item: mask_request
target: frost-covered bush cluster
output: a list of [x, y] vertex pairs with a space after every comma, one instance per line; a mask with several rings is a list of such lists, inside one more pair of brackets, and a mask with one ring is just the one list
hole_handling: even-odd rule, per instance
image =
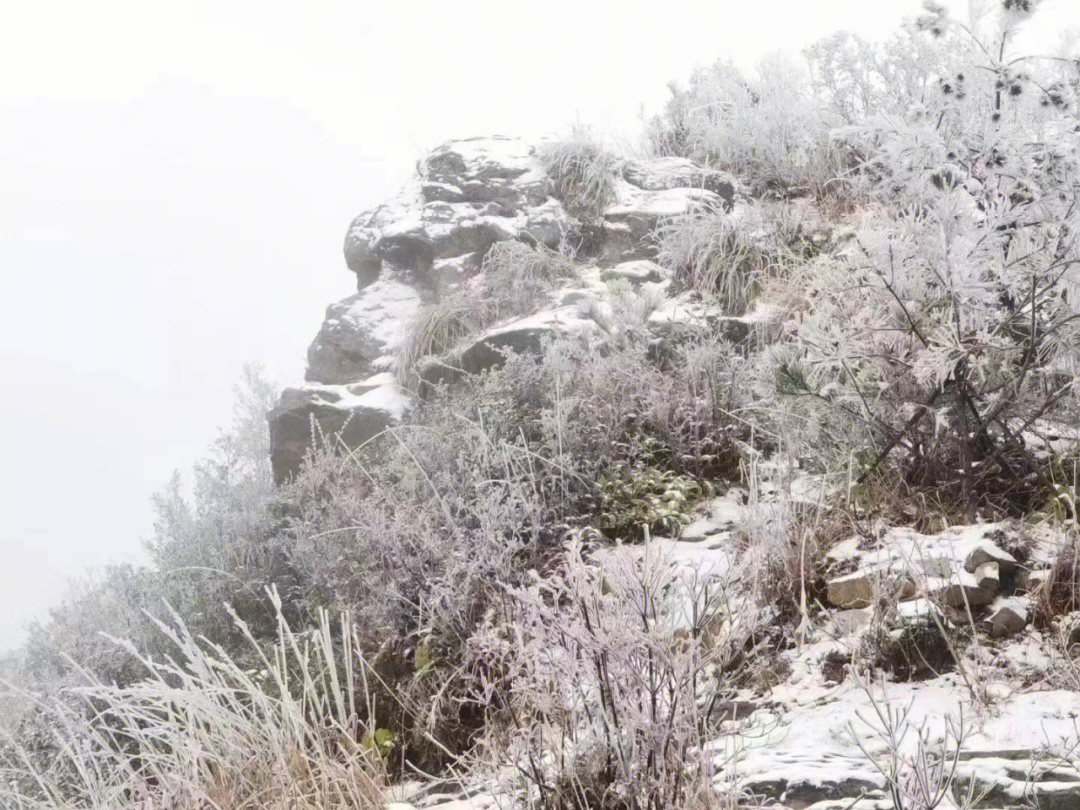
[[[785, 394], [801, 398], [811, 408], [828, 407], [843, 420], [848, 437], [859, 436], [862, 448], [846, 439], [842, 450], [858, 454], [858, 476], [866, 476], [888, 461], [898, 464], [909, 484], [952, 490], [961, 508], [972, 515], [978, 507], [1003, 508], [1032, 490], [1038, 470], [1024, 435], [1041, 419], [1063, 413], [1074, 402], [1080, 271], [1080, 189], [1076, 65], [1068, 61], [1016, 59], [1008, 47], [1022, 13], [1009, 10], [988, 37], [962, 26], [953, 36], [948, 58], [922, 66], [936, 79], [903, 115], [887, 112], [842, 129], [842, 138], [863, 156], [864, 187], [878, 210], [859, 223], [849, 247], [836, 257], [818, 263], [805, 274], [807, 313], [794, 329], [792, 350], [778, 367], [778, 383]], [[959, 26], [938, 11], [919, 23], [937, 37]]]

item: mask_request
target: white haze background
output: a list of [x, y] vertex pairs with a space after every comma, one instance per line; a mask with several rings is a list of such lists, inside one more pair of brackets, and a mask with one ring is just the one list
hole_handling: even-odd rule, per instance
[[[340, 3], [6, 3], [0, 42], [0, 652], [20, 642], [29, 619], [45, 617], [70, 580], [110, 560], [139, 561], [141, 540], [152, 531], [151, 495], [203, 453], [229, 417], [232, 390], [246, 361], [260, 361], [283, 383], [301, 379], [305, 352], [327, 305], [355, 289], [340, 252], [350, 218], [381, 201], [407, 177], [420, 154], [449, 138], [488, 134], [555, 135], [582, 121], [615, 139], [636, 135], [639, 113], [660, 111], [670, 82], [723, 57], [747, 68], [774, 50], [797, 54], [807, 43], [842, 28], [879, 40], [920, 8], [915, 0], [779, 0], [645, 3], [424, 1]], [[1074, 0], [1047, 0], [1031, 38], [1048, 48], [1062, 25], [1080, 23]]]

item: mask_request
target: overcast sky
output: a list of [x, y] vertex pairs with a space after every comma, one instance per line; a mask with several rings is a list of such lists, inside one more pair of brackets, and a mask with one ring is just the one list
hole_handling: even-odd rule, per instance
[[[424, 151], [451, 137], [491, 134], [555, 135], [579, 121], [617, 138], [632, 138], [641, 111], [658, 112], [671, 80], [685, 80], [693, 68], [727, 57], [746, 67], [774, 50], [796, 53], [811, 41], [843, 28], [880, 40], [920, 7], [915, 0], [723, 0], [655, 3], [470, 1], [309, 3], [231, 2], [8, 3], [0, 36], [0, 279], [0, 651], [18, 642], [26, 622], [58, 601], [68, 580], [111, 559], [136, 561], [153, 522], [149, 495], [201, 455], [230, 414], [231, 390], [245, 361], [262, 361], [281, 382], [297, 381], [325, 306], [354, 290], [340, 250], [349, 220], [393, 191]], [[1080, 23], [1074, 0], [1046, 0], [1044, 38], [1065, 22]]]

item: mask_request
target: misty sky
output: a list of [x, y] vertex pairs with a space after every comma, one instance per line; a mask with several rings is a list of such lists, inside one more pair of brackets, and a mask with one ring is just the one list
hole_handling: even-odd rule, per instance
[[[640, 112], [659, 112], [670, 80], [684, 81], [694, 67], [728, 57], [744, 67], [777, 49], [796, 54], [806, 43], [843, 28], [880, 40], [920, 7], [915, 0], [778, 0], [645, 3], [609, 2], [399, 2], [261, 3], [35, 3], [7, 4], [0, 38], [0, 367], [0, 651], [20, 641], [24, 624], [60, 599], [67, 580], [111, 559], [136, 561], [153, 524], [150, 497], [176, 469], [191, 466], [229, 418], [232, 388], [245, 361], [262, 361], [282, 383], [301, 379], [305, 352], [327, 304], [354, 291], [340, 252], [351, 217], [379, 202], [405, 180], [420, 154], [452, 136], [558, 134], [581, 121], [618, 140], [632, 140]], [[1039, 36], [1048, 44], [1063, 23], [1080, 24], [1073, 0], [1046, 0]]]

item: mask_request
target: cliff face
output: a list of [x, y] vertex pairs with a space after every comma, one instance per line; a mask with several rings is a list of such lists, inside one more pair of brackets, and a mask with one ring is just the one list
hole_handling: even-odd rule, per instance
[[[556, 197], [554, 184], [542, 165], [537, 146], [515, 138], [493, 137], [446, 142], [418, 163], [416, 177], [394, 198], [354, 219], [345, 237], [344, 253], [347, 266], [356, 276], [358, 293], [328, 306], [324, 323], [309, 348], [306, 384], [286, 390], [270, 416], [273, 467], [279, 482], [293, 474], [311, 444], [314, 419], [323, 435], [356, 446], [400, 419], [409, 406], [409, 397], [394, 380], [395, 354], [400, 348], [409, 322], [422, 307], [476, 282], [486, 254], [495, 243], [510, 240], [547, 248], [574, 247], [577, 261], [589, 268], [575, 288], [563, 290], [544, 311], [494, 324], [462, 352], [462, 367], [474, 373], [500, 360], [499, 348], [533, 349], [552, 332], [591, 328], [583, 310], [604, 300], [604, 282], [622, 278], [631, 284], [665, 283], [668, 273], [654, 261], [657, 249], [653, 236], [659, 225], [695, 211], [722, 210], [738, 217], [743, 196], [734, 178], [679, 157], [624, 161], [619, 169], [612, 198], [595, 222], [582, 222]], [[658, 330], [680, 317], [720, 317], [675, 297], [655, 319]]]

